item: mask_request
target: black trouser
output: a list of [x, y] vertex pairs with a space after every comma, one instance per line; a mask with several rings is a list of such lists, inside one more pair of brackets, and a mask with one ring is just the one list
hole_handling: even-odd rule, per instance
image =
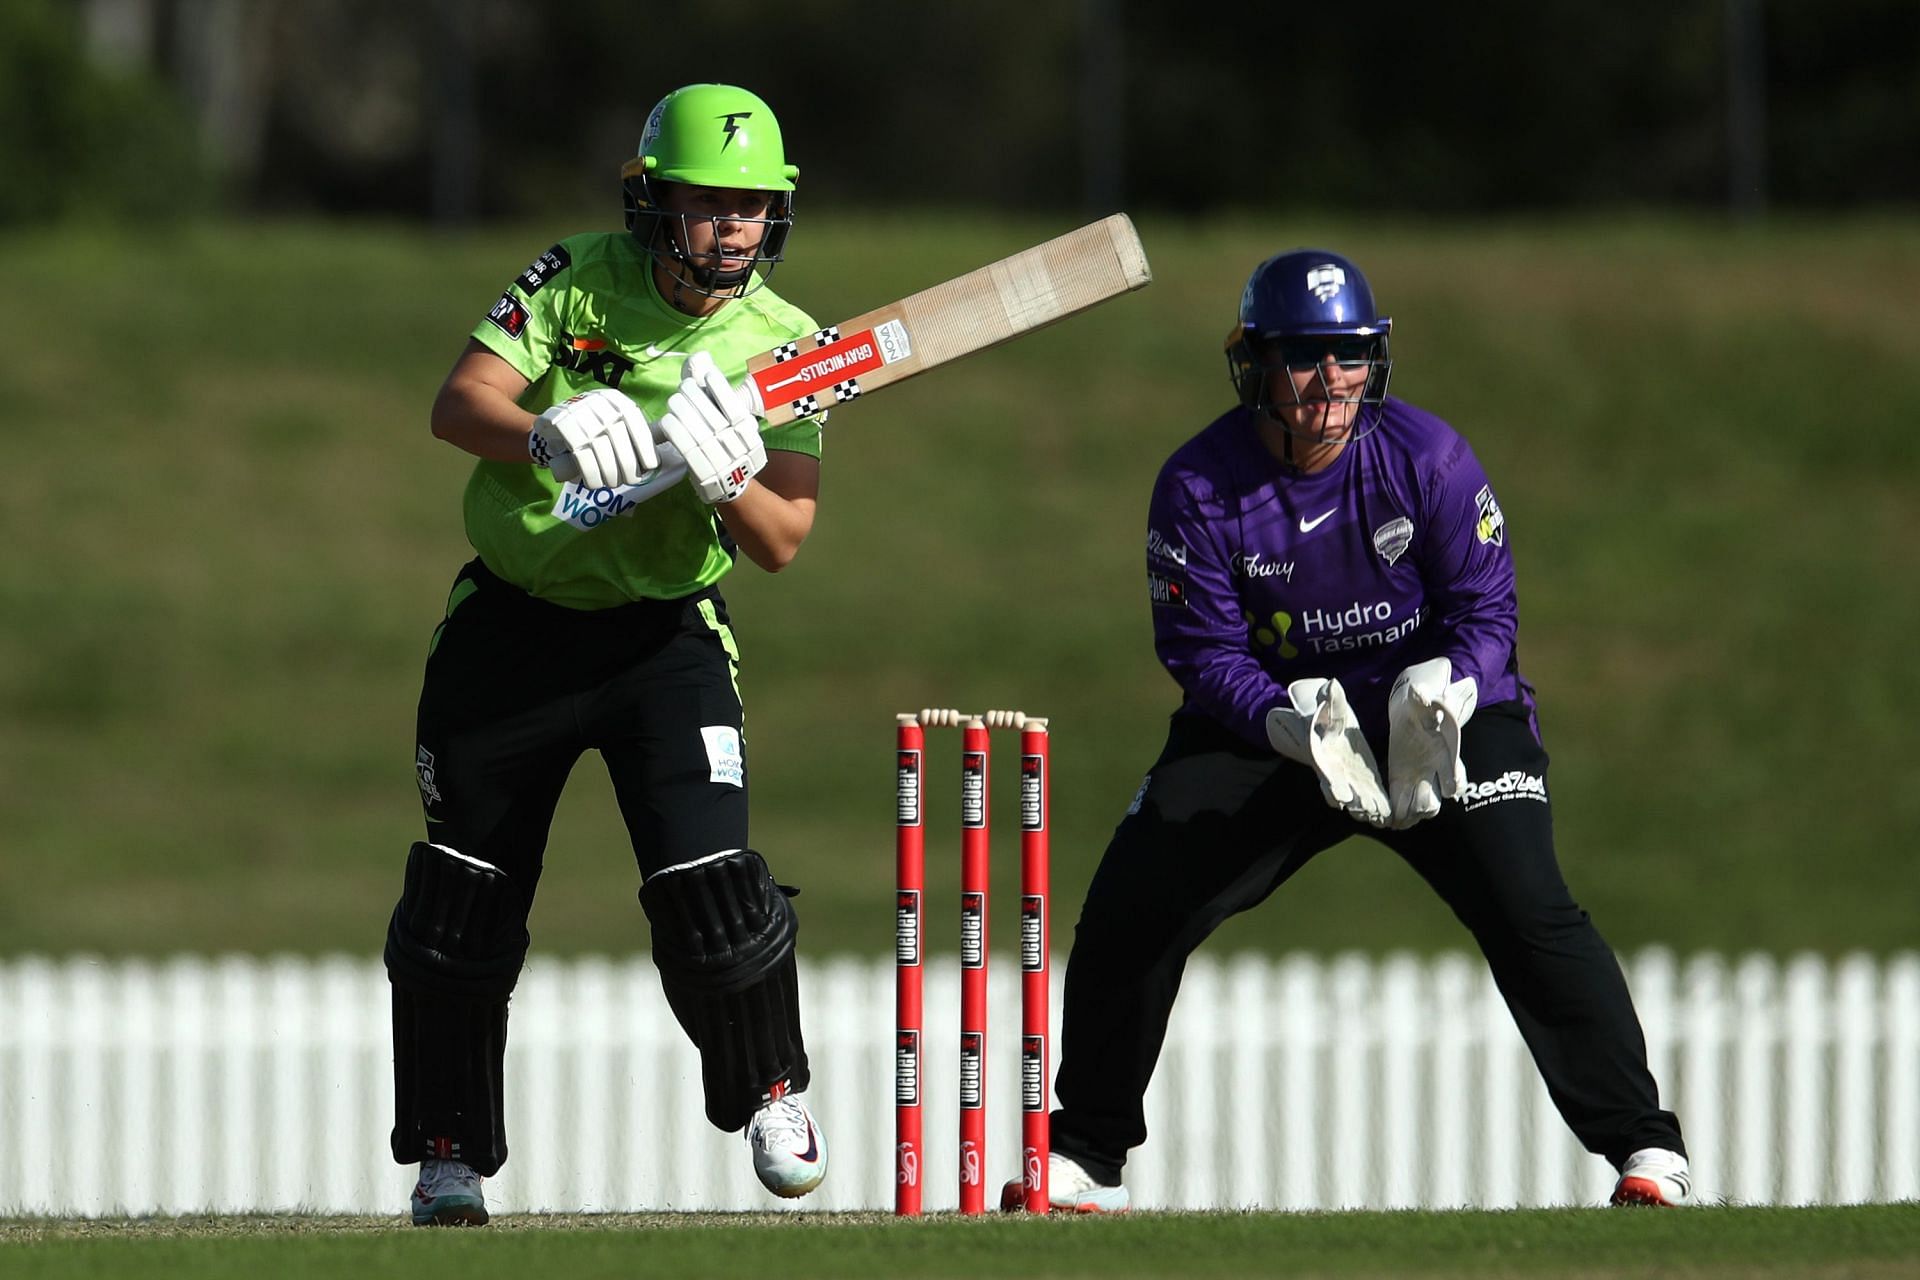
[[1101, 859], [1082, 910], [1066, 973], [1053, 1145], [1103, 1181], [1118, 1183], [1128, 1151], [1147, 1139], [1143, 1103], [1189, 954], [1228, 917], [1260, 903], [1319, 852], [1356, 833], [1382, 840], [1423, 876], [1472, 933], [1563, 1117], [1586, 1148], [1616, 1163], [1643, 1146], [1684, 1152], [1677, 1118], [1660, 1108], [1641, 1029], [1616, 957], [1566, 887], [1555, 858], [1545, 782], [1548, 760], [1521, 705], [1484, 705], [1462, 731], [1462, 757], [1475, 794], [1443, 803], [1441, 813], [1405, 831], [1376, 831], [1325, 805], [1311, 769], [1247, 743], [1215, 722], [1190, 714], [1175, 715], [1167, 743]]
[[[555, 807], [572, 766], [585, 751], [598, 749], [606, 763], [642, 876], [749, 845], [747, 783], [735, 647], [721, 598], [711, 589], [680, 600], [640, 602], [599, 611], [578, 611], [544, 602], [499, 579], [476, 560], [462, 569], [431, 645], [418, 712], [416, 768], [425, 810], [427, 843], [455, 854], [455, 875], [424, 875], [397, 919], [460, 924], [476, 885], [487, 892], [487, 938], [518, 937], [521, 952]], [[517, 976], [518, 955], [499, 973], [493, 956], [439, 955], [436, 939], [389, 939], [389, 970], [395, 984], [396, 1123], [392, 1137], [394, 1159], [408, 1164], [429, 1153], [457, 1154], [487, 1176], [507, 1157], [505, 1125], [500, 1110], [507, 998]], [[483, 960], [493, 966], [485, 998], [459, 999], [452, 982]], [[717, 1100], [731, 1111], [757, 1103], [758, 1091], [741, 1085], [741, 1096]], [[446, 855], [423, 847], [414, 857], [431, 869]], [[504, 874], [508, 885], [469, 865], [468, 858]], [[803, 1052], [794, 1086], [806, 1087]], [[741, 1025], [743, 1041], [765, 1029]]]
[[447, 618], [435, 633], [418, 709], [417, 748], [428, 840], [497, 866], [512, 878], [530, 906], [539, 877], [550, 824], [571, 768], [584, 752], [597, 748], [605, 761], [642, 875], [721, 850], [749, 847], [747, 783], [735, 647], [722, 598], [713, 588], [680, 600], [639, 602], [606, 610], [580, 611], [544, 602], [501, 580], [475, 559], [460, 572]]

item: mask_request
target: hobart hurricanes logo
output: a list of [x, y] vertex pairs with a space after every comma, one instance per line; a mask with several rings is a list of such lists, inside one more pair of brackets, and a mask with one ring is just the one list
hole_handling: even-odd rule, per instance
[[1318, 300], [1324, 303], [1341, 292], [1346, 283], [1344, 270], [1336, 264], [1323, 264], [1313, 267], [1308, 271], [1306, 280], [1308, 288], [1312, 291]]

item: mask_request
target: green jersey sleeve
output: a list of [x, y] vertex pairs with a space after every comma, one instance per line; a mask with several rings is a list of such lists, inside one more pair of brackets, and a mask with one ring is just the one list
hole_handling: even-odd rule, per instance
[[573, 250], [565, 239], [543, 253], [510, 282], [471, 336], [510, 364], [530, 382], [538, 382], [551, 366], [556, 335], [564, 331], [565, 278], [573, 265]]

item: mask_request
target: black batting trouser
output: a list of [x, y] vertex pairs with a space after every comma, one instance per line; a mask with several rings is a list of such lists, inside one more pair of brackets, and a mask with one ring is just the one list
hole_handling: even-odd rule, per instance
[[713, 588], [680, 600], [638, 602], [596, 611], [574, 610], [541, 600], [498, 578], [476, 559], [460, 571], [447, 617], [435, 633], [418, 709], [417, 735], [427, 839], [501, 868], [532, 904], [557, 803], [573, 765], [588, 750], [598, 750], [608, 770], [642, 875], [723, 849], [748, 847], [748, 793], [735, 648], [724, 603]]
[[1405, 831], [1376, 831], [1326, 806], [1311, 769], [1253, 746], [1211, 720], [1179, 714], [1135, 805], [1118, 826], [1090, 885], [1067, 966], [1053, 1143], [1097, 1178], [1117, 1185], [1128, 1152], [1147, 1139], [1143, 1103], [1188, 957], [1225, 919], [1260, 903], [1319, 852], [1356, 833], [1382, 840], [1423, 876], [1473, 934], [1562, 1116], [1585, 1147], [1615, 1163], [1644, 1146], [1684, 1151], [1677, 1118], [1661, 1108], [1632, 1000], [1613, 952], [1568, 890], [1555, 858], [1545, 780], [1548, 760], [1521, 705], [1484, 705], [1462, 731], [1462, 755], [1470, 782], [1486, 788]]
[[[425, 808], [424, 865], [468, 871], [424, 882], [419, 894], [446, 897], [473, 883], [488, 884], [502, 917], [488, 920], [488, 934], [516, 937], [521, 952], [555, 810], [572, 766], [586, 751], [598, 750], [607, 766], [642, 877], [726, 850], [748, 849], [748, 793], [735, 648], [724, 604], [712, 588], [679, 600], [643, 601], [597, 611], [572, 610], [532, 596], [495, 576], [477, 558], [462, 569], [430, 648], [417, 717], [416, 770]], [[400, 1163], [453, 1152], [489, 1176], [507, 1156], [500, 1097], [510, 993], [520, 957], [495, 976], [498, 993], [487, 1000], [452, 998], [437, 980], [472, 967], [473, 956], [435, 957], [435, 948], [404, 936], [389, 942], [389, 969], [395, 983], [396, 1122], [391, 1149]], [[461, 900], [417, 902], [400, 920], [458, 917]], [[755, 1095], [721, 1100], [731, 1107], [752, 1104]], [[504, 875], [506, 887], [494, 886], [488, 868]]]

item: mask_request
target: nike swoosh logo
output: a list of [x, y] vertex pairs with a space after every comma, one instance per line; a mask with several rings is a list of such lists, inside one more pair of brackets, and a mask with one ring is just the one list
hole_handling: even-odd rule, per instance
[[1310, 532], [1333, 515], [1339, 509], [1336, 507], [1311, 520], [1304, 517], [1300, 518], [1298, 525], [1299, 531], [1304, 534]]
[[653, 345], [649, 345], [646, 353], [649, 358], [656, 359], [668, 356], [682, 356], [686, 354], [682, 352], [663, 350]]
[[805, 1163], [813, 1163], [817, 1161], [819, 1156], [817, 1136], [813, 1126], [810, 1122], [808, 1130], [809, 1138], [809, 1145], [806, 1151], [796, 1158]]

